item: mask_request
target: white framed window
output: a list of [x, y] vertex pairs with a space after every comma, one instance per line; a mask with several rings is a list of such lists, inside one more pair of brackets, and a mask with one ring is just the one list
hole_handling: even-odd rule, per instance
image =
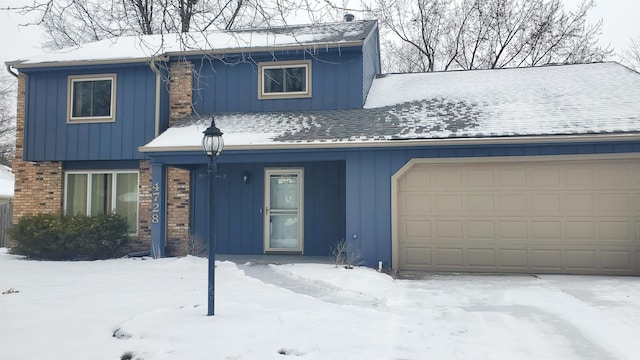
[[72, 214], [94, 215], [115, 213], [125, 217], [129, 225], [129, 231], [132, 235], [137, 233], [138, 225], [138, 195], [139, 171], [70, 171], [65, 173], [65, 184], [64, 205], [65, 213]]
[[110, 122], [115, 121], [115, 104], [116, 74], [102, 74], [100, 75], [87, 75], [69, 76], [68, 85], [68, 122]]
[[259, 99], [282, 98], [299, 98], [311, 96], [311, 63], [308, 59], [303, 61], [293, 61], [269, 62], [259, 63]]

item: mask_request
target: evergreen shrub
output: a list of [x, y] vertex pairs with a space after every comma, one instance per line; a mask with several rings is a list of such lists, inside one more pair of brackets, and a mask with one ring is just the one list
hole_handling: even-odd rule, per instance
[[10, 253], [19, 255], [23, 255], [33, 259], [46, 260], [90, 260], [114, 258], [125, 254], [128, 242], [128, 224], [124, 217], [113, 214], [106, 214], [90, 216], [80, 215], [56, 214], [41, 213], [21, 217], [8, 231], [9, 237], [12, 241], [10, 247]]

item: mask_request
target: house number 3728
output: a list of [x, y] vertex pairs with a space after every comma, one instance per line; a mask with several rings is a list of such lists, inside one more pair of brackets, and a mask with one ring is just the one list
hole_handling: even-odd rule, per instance
[[160, 195], [160, 187], [158, 182], [154, 182], [152, 186], [152, 205], [151, 203], [152, 209], [151, 221], [154, 225], [155, 224], [159, 223], [160, 217], [160, 205], [159, 201]]

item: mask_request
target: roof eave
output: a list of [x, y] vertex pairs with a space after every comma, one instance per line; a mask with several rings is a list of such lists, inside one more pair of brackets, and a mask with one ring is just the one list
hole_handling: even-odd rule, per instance
[[154, 56], [134, 58], [127, 58], [96, 60], [58, 61], [41, 62], [37, 63], [25, 62], [25, 60], [7, 61], [5, 64], [15, 69], [27, 69], [57, 67], [88, 66], [89, 65], [113, 65], [137, 63], [146, 63], [154, 59], [181, 56], [179, 57], [209, 55], [223, 55], [227, 54], [253, 52], [251, 53], [280, 51], [301, 50], [323, 48], [334, 48], [357, 47], [364, 45], [364, 40], [356, 41], [332, 42], [305, 43], [276, 46], [253, 47], [205, 50], [191, 50], [168, 52]]
[[266, 52], [313, 49], [320, 48], [337, 48], [362, 46], [364, 44], [364, 40], [359, 40], [357, 41], [331, 42], [303, 43], [275, 46], [252, 47], [206, 50], [188, 50], [182, 51], [166, 52], [165, 55], [173, 57], [178, 56], [216, 55], [220, 55], [236, 53], [244, 53], [249, 52], [253, 53]]
[[[228, 150], [294, 150], [317, 149], [364, 148], [407, 147], [478, 145], [510, 145], [514, 144], [557, 143], [602, 142], [633, 141], [640, 141], [640, 133], [624, 133], [620, 134], [599, 134], [577, 135], [555, 135], [533, 136], [490, 137], [421, 139], [393, 140], [365, 141], [358, 141], [348, 142], [340, 141], [285, 143], [230, 145], [224, 147]], [[200, 146], [151, 147], [145, 146], [139, 146], [138, 152], [151, 154], [157, 152], [184, 152], [203, 151]]]
[[12, 68], [19, 69], [41, 68], [58, 67], [65, 67], [95, 65], [112, 65], [138, 63], [146, 63], [154, 59], [162, 58], [162, 56], [151, 56], [149, 57], [118, 59], [90, 60], [66, 61], [55, 61], [35, 63], [28, 62], [24, 62], [24, 60], [11, 61], [4, 63]]

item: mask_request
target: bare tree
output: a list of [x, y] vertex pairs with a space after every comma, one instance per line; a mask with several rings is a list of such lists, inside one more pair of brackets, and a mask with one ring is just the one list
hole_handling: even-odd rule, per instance
[[622, 52], [621, 56], [623, 63], [638, 72], [640, 72], [640, 36], [630, 40], [629, 48]]
[[58, 49], [125, 35], [141, 35], [195, 32], [218, 29], [230, 29], [249, 26], [265, 26], [283, 22], [291, 12], [302, 9], [310, 12], [313, 8], [305, 6], [307, 0], [115, 0], [111, 1], [89, 0], [34, 0], [33, 4], [7, 9], [24, 13], [29, 13], [37, 17], [35, 24], [43, 27], [48, 38], [44, 47], [51, 49]]
[[576, 63], [598, 61], [611, 54], [611, 49], [599, 46], [597, 42], [602, 26], [602, 20], [592, 25], [586, 22], [587, 12], [595, 6], [594, 0], [584, 0], [575, 11], [565, 11], [560, 0], [380, 0], [375, 0], [373, 4], [365, 5], [366, 13], [380, 19], [383, 26], [401, 42], [410, 46], [403, 46], [393, 42], [386, 48], [397, 61], [387, 61], [395, 65], [391, 71], [427, 71], [457, 69], [479, 69], [543, 65], [551, 63]]
[[14, 100], [15, 102], [15, 82], [6, 77], [0, 77], [0, 164], [9, 166], [15, 149], [15, 107], [11, 105]]

